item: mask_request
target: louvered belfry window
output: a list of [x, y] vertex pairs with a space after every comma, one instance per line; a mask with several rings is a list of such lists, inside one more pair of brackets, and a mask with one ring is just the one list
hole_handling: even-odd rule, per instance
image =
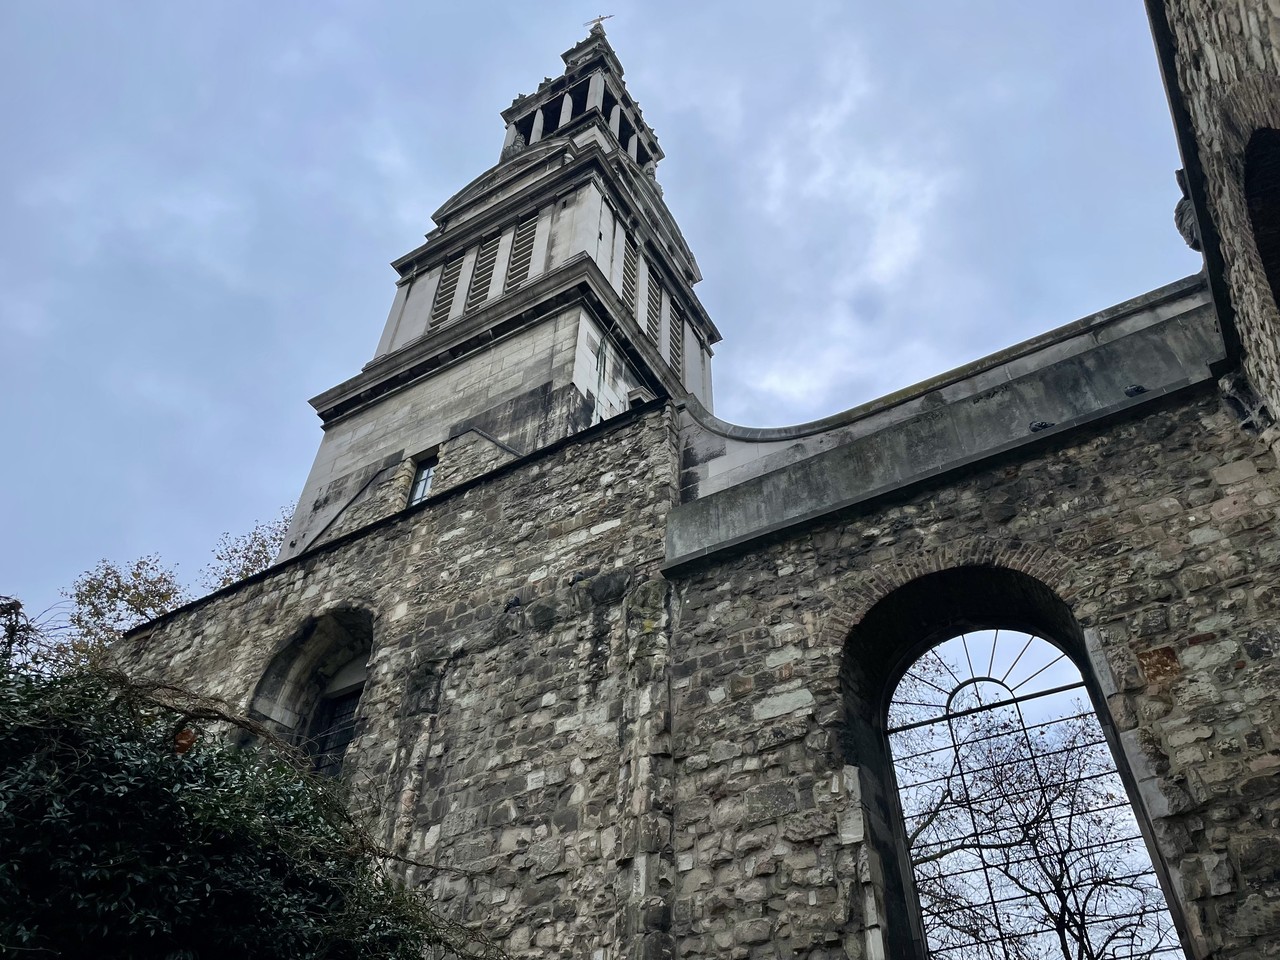
[[538, 215], [534, 213], [518, 224], [514, 235], [510, 259], [504, 285], [506, 290], [514, 289], [528, 279], [530, 269]]
[[648, 283], [646, 313], [646, 331], [651, 340], [656, 344], [659, 340], [660, 334], [662, 298], [662, 287], [652, 263], [647, 261], [648, 270]]
[[478, 252], [464, 309], [467, 313], [487, 300], [496, 261], [500, 237], [496, 236], [481, 244]]
[[431, 327], [437, 326], [448, 319], [456, 292], [464, 258], [462, 254], [458, 254], [455, 258], [444, 265], [430, 317]]
[[629, 314], [634, 317], [636, 312], [638, 253], [636, 243], [629, 233], [625, 238], [622, 275], [622, 295]]
[[683, 377], [684, 314], [674, 301], [671, 303], [669, 338], [669, 363], [678, 376]]

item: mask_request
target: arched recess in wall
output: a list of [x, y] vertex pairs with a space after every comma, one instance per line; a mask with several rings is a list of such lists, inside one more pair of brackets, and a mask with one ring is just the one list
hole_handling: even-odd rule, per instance
[[345, 607], [309, 620], [273, 658], [255, 689], [249, 713], [287, 741], [304, 749], [312, 758], [317, 772], [332, 776], [340, 775], [345, 749], [358, 732], [358, 707], [365, 684], [367, 667], [373, 644], [373, 616], [366, 610]]
[[1280, 131], [1270, 128], [1262, 128], [1254, 131], [1246, 147], [1244, 179], [1245, 197], [1255, 243], [1275, 303], [1280, 310]]
[[[1091, 666], [1083, 632], [1066, 603], [1041, 581], [1017, 571], [989, 566], [966, 566], [929, 574], [903, 585], [876, 603], [853, 629], [846, 642], [841, 677], [843, 704], [842, 750], [844, 762], [858, 770], [864, 828], [871, 860], [879, 866], [884, 904], [875, 919], [888, 956], [922, 959], [929, 956], [925, 928], [916, 894], [915, 877], [889, 735], [890, 719], [890, 700], [907, 670], [936, 645], [964, 633], [994, 630], [1015, 631], [1041, 638], [1060, 649], [1079, 669], [1089, 698], [1130, 802], [1138, 795], [1124, 761]], [[1139, 845], [1154, 854], [1150, 824], [1137, 803], [1132, 812], [1147, 842]], [[1153, 856], [1155, 871], [1166, 894], [1173, 891], [1159, 859]], [[1182, 933], [1185, 929], [1174, 905], [1173, 921]], [[966, 955], [961, 951], [944, 957]]]

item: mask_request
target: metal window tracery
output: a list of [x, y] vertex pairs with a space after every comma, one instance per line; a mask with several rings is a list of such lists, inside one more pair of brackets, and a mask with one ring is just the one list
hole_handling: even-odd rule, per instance
[[1184, 956], [1138, 826], [1078, 669], [1060, 649], [1041, 637], [1007, 631], [984, 631], [959, 635], [933, 647], [916, 660], [895, 689], [888, 716], [888, 730], [920, 919], [930, 958], [977, 957], [987, 960], [1161, 960]]

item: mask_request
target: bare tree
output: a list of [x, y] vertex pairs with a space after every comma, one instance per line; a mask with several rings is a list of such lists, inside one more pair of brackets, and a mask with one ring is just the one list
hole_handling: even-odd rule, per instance
[[201, 585], [208, 590], [215, 591], [268, 568], [279, 552], [293, 514], [293, 506], [281, 508], [276, 518], [258, 523], [247, 533], [234, 536], [228, 532], [223, 534], [214, 548], [214, 560], [202, 570]]
[[[154, 553], [124, 564], [104, 559], [75, 579], [71, 587], [63, 592], [66, 607], [53, 609], [40, 618], [40, 632], [47, 653], [55, 650], [61, 659], [70, 664], [92, 664], [112, 642], [133, 627], [161, 616], [198, 596], [184, 584], [175, 567], [167, 565]], [[268, 568], [279, 551], [292, 511], [287, 506], [273, 519], [256, 524], [250, 531], [237, 537], [225, 532], [213, 549], [213, 560], [202, 571], [201, 586], [211, 592]]]
[[[1055, 710], [1040, 702], [1040, 715], [1028, 722], [1018, 701], [996, 693], [991, 682], [947, 681], [940, 661], [910, 675], [894, 699], [918, 704], [915, 723], [909, 710], [898, 714], [899, 729], [892, 737], [917, 898], [931, 953], [936, 957], [984, 957], [993, 960], [1141, 960], [1178, 955], [1177, 938], [1126, 795], [1094, 713], [1077, 699], [1064, 698]], [[948, 693], [945, 712], [927, 716], [925, 686]]]
[[154, 554], [141, 557], [123, 566], [104, 559], [78, 577], [64, 594], [72, 605], [67, 621], [75, 643], [93, 647], [100, 647], [114, 640], [131, 627], [164, 614], [187, 601], [190, 595], [179, 579], [175, 569], [164, 565], [159, 556]]

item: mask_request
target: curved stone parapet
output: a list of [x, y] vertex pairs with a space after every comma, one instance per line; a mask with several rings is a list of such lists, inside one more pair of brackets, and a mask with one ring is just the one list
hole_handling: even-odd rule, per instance
[[1158, 400], [1172, 392], [1214, 380], [1214, 365], [1224, 354], [1203, 279], [1195, 275], [893, 394], [811, 423], [775, 428], [750, 428], [730, 424], [711, 415], [694, 398], [684, 402], [681, 423], [681, 505], [672, 515], [668, 533], [668, 564], [677, 564], [807, 519], [903, 488], [923, 480]]

